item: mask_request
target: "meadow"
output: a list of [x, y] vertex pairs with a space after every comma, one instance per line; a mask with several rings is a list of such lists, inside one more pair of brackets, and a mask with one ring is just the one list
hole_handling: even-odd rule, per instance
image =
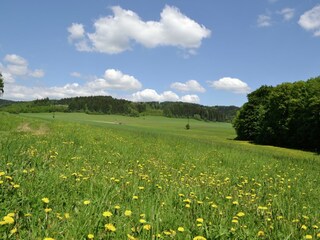
[[234, 141], [235, 133], [230, 124], [190, 120], [191, 130], [184, 129], [189, 120], [149, 116], [134, 118], [111, 115], [88, 115], [80, 113], [56, 113], [54, 118], [50, 113], [12, 115], [0, 112], [0, 239], [43, 239], [47, 240], [70, 239], [190, 239], [198, 240], [211, 239], [320, 239], [320, 156], [314, 153], [267, 146], [261, 146], [242, 141]]

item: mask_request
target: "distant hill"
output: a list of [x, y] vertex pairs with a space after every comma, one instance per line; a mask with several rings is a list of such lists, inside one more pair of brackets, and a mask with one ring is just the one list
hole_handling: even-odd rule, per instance
[[66, 98], [58, 100], [51, 100], [48, 98], [25, 102], [16, 102], [4, 100], [0, 100], [0, 111], [6, 111], [11, 113], [34, 112], [84, 112], [90, 114], [117, 114], [137, 117], [144, 115], [157, 115], [178, 118], [191, 118], [199, 120], [226, 122], [231, 122], [234, 118], [239, 108], [235, 106], [205, 106], [197, 104], [180, 102], [132, 102], [127, 100], [114, 98], [110, 96], [88, 96], [86, 97], [80, 97]]
[[0, 99], [0, 107], [3, 106], [5, 106], [15, 103], [15, 101], [8, 100]]

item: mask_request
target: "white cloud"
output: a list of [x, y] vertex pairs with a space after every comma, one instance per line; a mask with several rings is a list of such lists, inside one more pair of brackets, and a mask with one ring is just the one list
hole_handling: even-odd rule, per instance
[[283, 9], [279, 12], [278, 12], [281, 16], [282, 14], [282, 16], [285, 21], [289, 21], [290, 20], [294, 17], [295, 11], [293, 8], [285, 8]]
[[170, 87], [173, 89], [183, 92], [204, 92], [206, 91], [204, 87], [203, 87], [195, 80], [190, 80], [185, 83], [178, 82], [172, 83]]
[[225, 77], [215, 81], [208, 81], [209, 85], [214, 88], [220, 90], [224, 90], [242, 94], [245, 93], [249, 93], [250, 91], [250, 87], [244, 82], [239, 79], [235, 78]]
[[19, 56], [15, 54], [8, 54], [4, 57], [4, 61], [14, 65], [26, 65], [28, 64], [26, 60], [20, 56]]
[[181, 97], [181, 98], [175, 93], [171, 91], [166, 91], [160, 94], [155, 91], [156, 90], [150, 89], [146, 89], [137, 92], [133, 94], [132, 95], [131, 101], [142, 102], [147, 102], [154, 101], [158, 102], [171, 101], [175, 102], [178, 101], [194, 103], [199, 103], [200, 101], [199, 97], [196, 95], [186, 95]]
[[192, 94], [194, 95], [186, 95], [181, 97], [181, 101], [183, 102], [194, 103], [200, 103], [200, 98], [196, 95]]
[[318, 5], [316, 6], [310, 10], [305, 12], [303, 15], [301, 15], [299, 20], [298, 23], [301, 27], [308, 31], [309, 31], [313, 32], [314, 36], [319, 36], [320, 38], [320, 5]]
[[135, 77], [125, 74], [118, 70], [113, 69], [110, 69], [106, 70], [104, 75], [103, 78], [100, 78], [95, 80], [88, 83], [88, 86], [93, 89], [106, 89], [127, 90], [136, 90], [141, 89], [142, 85]]
[[267, 15], [259, 15], [257, 21], [258, 28], [259, 27], [268, 27], [272, 25], [272, 21], [271, 16]]
[[146, 47], [151, 48], [162, 46], [172, 46], [179, 47], [184, 49], [193, 50], [200, 47], [202, 40], [210, 36], [211, 31], [183, 14], [176, 7], [166, 6], [161, 13], [161, 17], [160, 21], [144, 21], [133, 11], [122, 9], [119, 5], [111, 8], [113, 12], [113, 16], [102, 17], [94, 22], [95, 33], [85, 33], [83, 25], [74, 23], [68, 28], [69, 34], [69, 40], [75, 43], [77, 50], [82, 51], [95, 51], [110, 54], [116, 54], [131, 49], [132, 42], [138, 43]]
[[30, 87], [14, 84], [7, 84], [5, 90], [4, 97], [8, 99], [19, 100], [31, 100], [45, 98], [47, 97], [55, 99], [71, 97], [79, 96], [102, 95], [109, 95], [108, 92], [99, 89], [99, 90], [90, 89], [87, 85], [81, 85], [77, 83], [70, 83], [65, 85], [61, 87], [55, 86], [57, 87]]
[[85, 33], [84, 26], [82, 24], [74, 23], [67, 29], [70, 34], [69, 36], [69, 40], [72, 41], [76, 39], [80, 39], [84, 37]]
[[72, 72], [71, 71], [70, 76], [78, 78], [81, 78], [82, 76], [82, 74], [78, 72]]
[[3, 61], [4, 59], [5, 64], [0, 63], [0, 69], [3, 74], [5, 82], [10, 83], [11, 83], [15, 82], [15, 78], [18, 77], [27, 77], [42, 78], [45, 74], [43, 70], [41, 69], [37, 69], [33, 70], [29, 68], [27, 60], [22, 57], [15, 54], [8, 54], [4, 57]]

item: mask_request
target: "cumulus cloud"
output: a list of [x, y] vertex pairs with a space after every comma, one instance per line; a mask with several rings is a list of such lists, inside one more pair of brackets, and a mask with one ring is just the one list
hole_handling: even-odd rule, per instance
[[154, 101], [159, 102], [170, 101], [174, 101], [174, 102], [178, 101], [194, 103], [199, 103], [200, 101], [199, 97], [196, 95], [187, 95], [180, 97], [175, 93], [171, 91], [163, 91], [165, 92], [158, 94], [155, 90], [151, 89], [146, 89], [137, 92], [133, 94], [131, 99], [132, 101], [141, 102], [147, 102]]
[[96, 90], [88, 88], [89, 87], [85, 85], [81, 85], [77, 83], [70, 83], [60, 87], [57, 86], [53, 87], [29, 87], [16, 84], [10, 84], [6, 85], [5, 97], [8, 99], [19, 100], [31, 100], [45, 98], [47, 97], [55, 99], [79, 96], [102, 95], [108, 95], [108, 92], [104, 90]]
[[100, 78], [95, 80], [88, 83], [88, 86], [93, 89], [107, 89], [126, 90], [136, 90], [141, 89], [142, 85], [135, 77], [125, 74], [118, 70], [113, 69], [109, 69], [105, 71], [103, 78]]
[[285, 8], [278, 12], [280, 15], [282, 15], [282, 16], [285, 21], [289, 21], [290, 20], [294, 17], [295, 11], [293, 8]]
[[225, 77], [215, 81], [208, 81], [209, 85], [214, 88], [220, 90], [232, 91], [231, 92], [242, 94], [251, 92], [250, 91], [250, 87], [244, 82], [239, 79], [235, 78]]
[[320, 37], [320, 5], [318, 5], [316, 6], [310, 10], [305, 12], [303, 15], [301, 15], [299, 20], [298, 23], [301, 27], [308, 31], [313, 32], [313, 35], [319, 37]]
[[132, 11], [123, 9], [119, 6], [112, 7], [113, 15], [97, 19], [94, 23], [95, 32], [91, 33], [86, 33], [82, 24], [73, 23], [68, 29], [69, 33], [69, 41], [73, 42], [79, 51], [93, 51], [111, 54], [116, 54], [131, 49], [132, 43], [135, 42], [149, 48], [161, 46], [171, 46], [183, 48], [191, 51], [200, 47], [203, 39], [209, 37], [211, 33], [205, 26], [201, 25], [183, 14], [176, 7], [166, 6], [161, 13], [160, 21], [143, 21], [138, 14]]
[[271, 16], [267, 15], [262, 15], [264, 14], [260, 15], [259, 14], [257, 21], [258, 28], [259, 27], [268, 27], [272, 25], [272, 20]]
[[190, 80], [184, 83], [178, 82], [172, 83], [170, 87], [173, 89], [183, 92], [204, 92], [206, 91], [204, 87], [203, 87], [195, 80]]
[[183, 102], [194, 103], [200, 103], [200, 99], [197, 95], [191, 94], [193, 95], [186, 95], [181, 97], [181, 101]]
[[0, 70], [3, 74], [4, 80], [7, 83], [11, 83], [15, 82], [15, 78], [18, 77], [27, 77], [42, 78], [45, 74], [43, 70], [41, 69], [37, 69], [33, 70], [29, 68], [28, 63], [28, 61], [22, 57], [15, 54], [8, 54], [3, 58], [4, 64], [0, 63]]

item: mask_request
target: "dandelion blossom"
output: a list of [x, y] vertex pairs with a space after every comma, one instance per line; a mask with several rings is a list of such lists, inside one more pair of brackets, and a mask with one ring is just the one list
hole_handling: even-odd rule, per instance
[[116, 227], [111, 223], [107, 223], [109, 224], [105, 224], [105, 228], [107, 231], [114, 232], [116, 231]]
[[197, 236], [192, 239], [194, 240], [206, 240], [206, 238], [202, 236]]
[[124, 216], [130, 217], [132, 215], [132, 211], [130, 210], [126, 210], [124, 214], [126, 215]]
[[90, 200], [86, 200], [84, 201], [83, 202], [84, 205], [88, 205], [92, 202]]
[[111, 217], [113, 214], [109, 211], [105, 211], [104, 213], [103, 211], [103, 216], [106, 217]]
[[49, 202], [49, 198], [45, 197], [46, 198], [42, 198], [42, 202], [46, 203], [47, 205]]

